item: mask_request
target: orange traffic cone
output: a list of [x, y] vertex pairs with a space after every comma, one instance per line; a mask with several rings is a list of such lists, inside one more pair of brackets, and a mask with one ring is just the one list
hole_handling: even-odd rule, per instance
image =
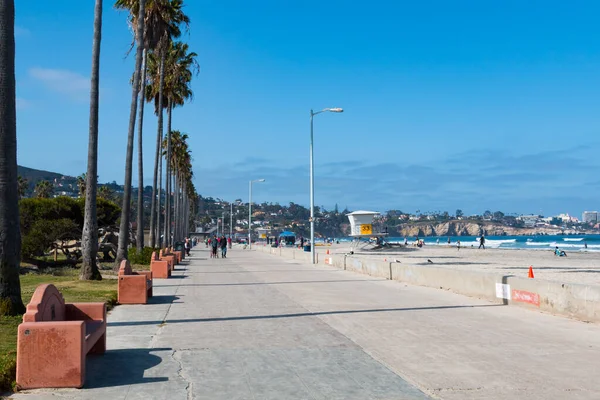
[[329, 249], [327, 249], [326, 254], [329, 255], [330, 253]]
[[529, 268], [528, 274], [528, 278], [534, 278], [534, 275], [533, 270], [531, 265]]

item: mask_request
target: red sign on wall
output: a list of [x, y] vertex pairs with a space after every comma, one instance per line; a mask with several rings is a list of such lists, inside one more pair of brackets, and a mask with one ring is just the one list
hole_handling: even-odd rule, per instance
[[540, 301], [539, 294], [526, 291], [516, 290], [512, 290], [512, 300], [514, 301], [527, 303], [532, 304], [538, 307], [540, 306]]

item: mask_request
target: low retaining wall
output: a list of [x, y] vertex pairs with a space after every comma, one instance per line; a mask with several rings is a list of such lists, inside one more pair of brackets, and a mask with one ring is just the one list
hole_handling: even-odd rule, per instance
[[[342, 269], [382, 278], [399, 281], [411, 284], [447, 290], [460, 294], [481, 298], [497, 303], [536, 309], [555, 314], [586, 321], [600, 322], [600, 286], [565, 283], [475, 271], [428, 266], [419, 266], [354, 257], [349, 255], [326, 255], [315, 253], [316, 262]], [[291, 259], [310, 262], [310, 252], [288, 248], [259, 247], [257, 250]]]

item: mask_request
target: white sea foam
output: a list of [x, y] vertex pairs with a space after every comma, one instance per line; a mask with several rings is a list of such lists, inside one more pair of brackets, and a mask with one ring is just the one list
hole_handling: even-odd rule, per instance
[[571, 242], [575, 242], [582, 241], [586, 238], [563, 238], [564, 241]]

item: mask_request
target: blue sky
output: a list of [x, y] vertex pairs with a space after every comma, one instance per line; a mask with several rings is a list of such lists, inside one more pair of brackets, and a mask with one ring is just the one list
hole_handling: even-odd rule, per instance
[[[192, 20], [190, 35], [183, 38], [198, 55], [201, 71], [193, 84], [195, 101], [174, 111], [173, 127], [189, 134], [194, 163], [195, 185], [203, 196], [248, 200], [248, 180], [264, 177], [267, 182], [255, 185], [252, 200], [308, 204], [309, 109], [344, 107], [344, 114], [325, 113], [315, 117], [315, 196], [317, 205], [379, 210], [400, 209], [406, 212], [462, 209], [467, 213], [481, 213], [486, 209], [518, 213], [579, 214], [585, 209], [600, 209], [599, 145], [600, 35], [597, 26], [600, 4], [595, 1], [410, 1], [350, 2], [346, 1], [216, 0], [187, 0], [186, 11]], [[56, 2], [16, 0], [17, 84], [19, 164], [77, 176], [86, 170], [89, 106], [89, 85], [94, 0], [65, 0]], [[133, 55], [125, 58], [131, 39], [125, 15], [113, 9], [111, 1], [105, 1], [101, 67], [99, 181], [123, 181]], [[147, 107], [144, 138], [145, 185], [151, 183], [156, 123], [151, 107]]]

